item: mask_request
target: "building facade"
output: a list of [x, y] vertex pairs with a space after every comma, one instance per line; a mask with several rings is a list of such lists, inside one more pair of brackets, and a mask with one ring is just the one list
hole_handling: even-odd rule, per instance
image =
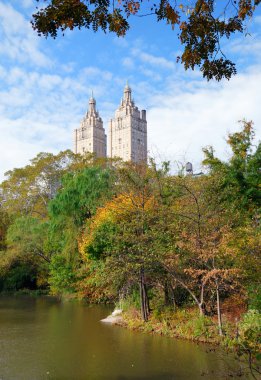
[[92, 95], [89, 101], [89, 108], [79, 127], [74, 132], [74, 152], [84, 154], [87, 152], [94, 153], [96, 157], [107, 157], [106, 151], [108, 150], [108, 157], [120, 157], [123, 161], [142, 162], [147, 162], [147, 130], [146, 111], [138, 109], [134, 102], [131, 89], [127, 84], [124, 89], [124, 94], [120, 105], [116, 111], [114, 118], [109, 121], [109, 141], [107, 150], [107, 138], [103, 126], [103, 122], [96, 108], [96, 102]]
[[114, 118], [109, 121], [109, 131], [108, 154], [109, 157], [118, 157], [125, 161], [139, 162], [143, 161], [147, 162], [147, 130], [146, 111], [144, 110], [140, 111], [132, 99], [132, 93], [131, 89], [127, 84], [124, 89], [124, 95], [120, 105], [116, 111]]
[[107, 145], [107, 137], [105, 133], [103, 126], [103, 122], [96, 108], [96, 102], [92, 95], [89, 101], [89, 108], [85, 116], [81, 122], [80, 127], [74, 130], [74, 153], [86, 154], [87, 152], [94, 153], [96, 157], [106, 157]]

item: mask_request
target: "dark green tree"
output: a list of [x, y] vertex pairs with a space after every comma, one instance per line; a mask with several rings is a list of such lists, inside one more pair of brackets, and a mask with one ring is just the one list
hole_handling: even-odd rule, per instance
[[3, 210], [1, 206], [0, 207], [0, 252], [6, 249], [6, 235], [8, 227], [10, 223], [10, 219], [7, 213]]
[[6, 250], [0, 253], [0, 277], [2, 280], [2, 287], [7, 290], [17, 290], [22, 287], [36, 288], [39, 287], [47, 287], [48, 269], [52, 253], [49, 249], [51, 245], [48, 244], [48, 222], [37, 219], [30, 216], [24, 216], [14, 220], [8, 229], [6, 239]]
[[59, 290], [60, 284], [64, 290], [67, 283], [71, 290], [74, 286], [76, 270], [79, 269], [80, 261], [78, 250], [78, 240], [84, 223], [94, 215], [98, 207], [102, 206], [107, 199], [112, 196], [113, 188], [113, 174], [112, 170], [96, 166], [85, 168], [77, 172], [67, 173], [62, 180], [61, 188], [54, 199], [49, 204], [49, 210], [50, 222], [49, 237], [56, 255], [52, 258], [51, 265], [51, 275], [50, 280], [53, 291]]

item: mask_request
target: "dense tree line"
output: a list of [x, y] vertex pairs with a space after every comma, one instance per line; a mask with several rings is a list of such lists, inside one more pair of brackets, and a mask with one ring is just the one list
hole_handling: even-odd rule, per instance
[[251, 122], [244, 121], [240, 132], [229, 135], [227, 141], [232, 151], [230, 159], [225, 162], [216, 157], [212, 147], [204, 149], [205, 175], [171, 175], [168, 162], [163, 162], [160, 167], [152, 160], [147, 164], [138, 164], [97, 160], [91, 155], [83, 157], [66, 151], [56, 155], [41, 153], [24, 168], [6, 172], [6, 179], [1, 185], [0, 231], [0, 287], [2, 291], [18, 290], [23, 288], [44, 289], [54, 294], [72, 293], [87, 299], [91, 302], [113, 302], [131, 300], [140, 310], [141, 319], [148, 321], [154, 310], [168, 308], [174, 313], [180, 309], [197, 309], [199, 316], [212, 316], [216, 318], [219, 335], [225, 335], [223, 304], [241, 298], [242, 313], [252, 309], [242, 324], [246, 337], [240, 349], [249, 343], [249, 321], [260, 320], [260, 223], [260, 178], [261, 156], [260, 143], [257, 147], [253, 145], [254, 130]]

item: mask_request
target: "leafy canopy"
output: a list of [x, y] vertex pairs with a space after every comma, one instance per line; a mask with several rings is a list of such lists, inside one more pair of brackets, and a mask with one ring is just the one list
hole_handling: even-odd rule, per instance
[[227, 142], [232, 151], [232, 156], [228, 162], [223, 161], [216, 157], [214, 153], [214, 149], [210, 147], [203, 149], [205, 156], [203, 163], [209, 168], [211, 173], [217, 173], [221, 174], [220, 178], [222, 179], [221, 184], [223, 192], [222, 193], [223, 197], [229, 202], [237, 200], [238, 207], [253, 210], [257, 207], [261, 206], [260, 201], [261, 197], [260, 182], [261, 152], [261, 144], [259, 143], [256, 148], [254, 144], [254, 136], [253, 123], [242, 120], [242, 130], [228, 136]]
[[72, 219], [75, 225], [81, 226], [84, 220], [91, 217], [95, 212], [97, 207], [101, 205], [111, 192], [113, 181], [113, 176], [110, 170], [97, 167], [84, 168], [80, 173], [68, 173], [63, 177], [62, 184], [62, 188], [53, 200], [49, 204], [49, 211], [51, 217], [58, 220], [59, 218], [63, 219], [68, 217]]
[[6, 178], [0, 185], [1, 197], [0, 202], [4, 210], [10, 214], [15, 216], [26, 215], [30, 214], [39, 217], [43, 218], [47, 217], [47, 206], [49, 201], [53, 199], [61, 184], [61, 179], [64, 174], [73, 170], [79, 170], [81, 166], [87, 164], [86, 159], [68, 150], [60, 152], [56, 155], [49, 153], [41, 152], [34, 158], [30, 160], [30, 164], [22, 168], [15, 168], [5, 173]]
[[130, 27], [129, 19], [131, 15], [140, 17], [152, 15], [159, 21], [164, 21], [173, 28], [178, 25], [178, 37], [184, 48], [182, 55], [178, 58], [186, 69], [194, 69], [197, 65], [208, 80], [214, 78], [219, 81], [223, 78], [229, 78], [236, 73], [235, 64], [225, 56], [221, 49], [221, 38], [230, 38], [233, 33], [244, 31], [246, 21], [252, 17], [261, 0], [232, 0], [223, 1], [221, 5], [213, 0], [196, 0], [192, 1], [186, 0], [173, 1], [169, 0], [161, 0], [153, 2], [142, 0], [44, 0], [44, 6], [37, 11], [33, 16], [32, 25], [39, 35], [49, 36], [56, 38], [59, 30], [63, 32], [68, 29], [81, 28], [92, 29], [95, 33], [99, 30], [112, 32], [120, 36], [124, 36]]
[[48, 251], [48, 222], [44, 222], [36, 218], [29, 216], [23, 216], [16, 219], [13, 223], [9, 228], [7, 234], [7, 240], [9, 251], [13, 251], [16, 256], [24, 257], [35, 256], [47, 262], [50, 262], [50, 258], [51, 252]]

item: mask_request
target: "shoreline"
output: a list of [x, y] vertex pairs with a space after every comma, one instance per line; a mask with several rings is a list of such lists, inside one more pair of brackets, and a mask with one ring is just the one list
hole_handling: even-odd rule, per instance
[[[194, 343], [198, 343], [210, 345], [221, 346], [222, 344], [222, 339], [219, 335], [214, 335], [210, 337], [206, 337], [203, 332], [197, 336], [193, 335], [179, 333], [168, 327], [163, 322], [156, 319], [152, 317], [146, 322], [142, 321], [141, 318], [136, 315], [135, 317], [131, 316], [131, 311], [120, 311], [117, 309], [105, 318], [100, 321], [100, 322], [122, 327], [132, 331], [136, 331], [142, 333], [147, 333], [155, 335], [162, 335], [160, 336], [171, 338], [189, 341]], [[216, 327], [213, 323], [214, 329]]]

